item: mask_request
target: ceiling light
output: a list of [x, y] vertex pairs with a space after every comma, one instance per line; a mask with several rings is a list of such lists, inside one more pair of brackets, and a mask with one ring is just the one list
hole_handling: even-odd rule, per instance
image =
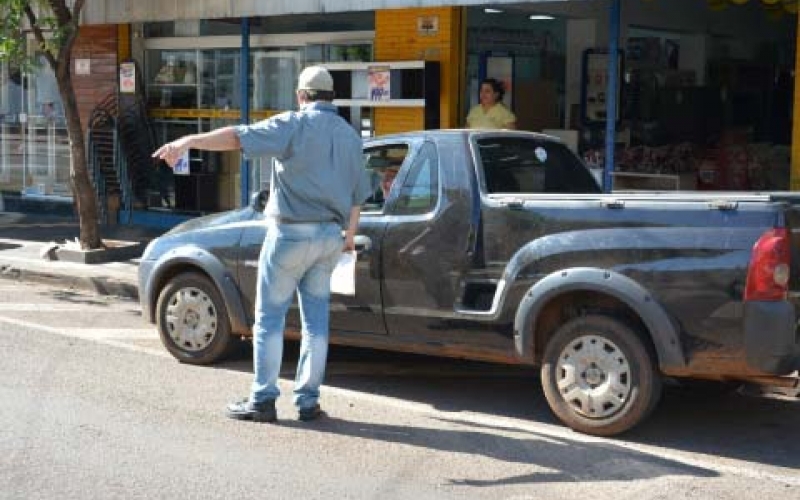
[[554, 18], [553, 16], [547, 15], [533, 15], [529, 16], [530, 21], [531, 20], [553, 20]]
[[488, 14], [494, 14], [501, 13], [504, 11], [500, 9], [490, 8], [486, 8], [485, 7], [484, 12]]

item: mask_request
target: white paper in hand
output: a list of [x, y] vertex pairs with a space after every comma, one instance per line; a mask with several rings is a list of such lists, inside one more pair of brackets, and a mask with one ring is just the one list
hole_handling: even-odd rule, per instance
[[342, 253], [331, 276], [331, 293], [351, 296], [355, 295], [355, 275], [356, 253], [353, 251], [342, 252]]
[[190, 167], [189, 154], [188, 149], [173, 167], [173, 173], [177, 175], [190, 175]]

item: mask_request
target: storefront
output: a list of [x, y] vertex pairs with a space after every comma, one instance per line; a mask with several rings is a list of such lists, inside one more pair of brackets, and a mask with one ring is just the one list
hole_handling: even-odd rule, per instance
[[[615, 189], [682, 189], [789, 190], [790, 158], [797, 31], [796, 3], [771, 0], [623, 0], [621, 4], [618, 106], [613, 184]], [[467, 93], [474, 101], [477, 81], [488, 75], [506, 82], [510, 90], [505, 101], [517, 115], [519, 128], [556, 134], [568, 141], [594, 167], [601, 170], [604, 165], [608, 71], [608, 2], [567, 2], [467, 8]]]
[[[458, 2], [469, 6], [434, 6], [445, 2], [422, 2], [429, 7], [299, 14], [198, 19], [189, 11], [180, 11], [182, 19], [149, 23], [145, 2], [134, 13], [140, 17], [112, 41], [131, 50], [120, 51], [117, 64], [130, 57], [136, 61], [154, 144], [224, 125], [256, 120], [295, 107], [292, 91], [298, 71], [307, 64], [324, 64], [346, 81], [346, 93], [338, 98], [341, 111], [365, 137], [427, 127], [463, 127], [467, 111], [476, 104], [478, 84], [485, 77], [497, 77], [507, 85], [507, 105], [516, 113], [518, 128], [559, 135], [598, 170], [605, 164], [609, 34], [619, 29], [619, 64], [618, 111], [615, 120], [613, 182], [616, 189], [789, 189], [797, 30], [796, 1], [770, 0], [620, 0], [621, 15], [616, 24], [609, 19], [609, 1], [572, 0], [513, 2]], [[23, 75], [3, 66], [0, 106], [3, 118], [0, 148], [0, 189], [31, 199], [69, 200], [66, 136], [58, 100], [46, 107], [47, 75]], [[185, 218], [241, 205], [244, 193], [266, 186], [271, 162], [267, 159], [242, 166], [239, 154], [195, 154], [188, 176], [146, 165], [135, 167], [148, 176], [144, 186], [133, 198], [130, 209], [141, 214], [177, 214]], [[383, 75], [394, 82], [385, 102], [371, 102], [369, 78]], [[84, 78], [94, 81], [97, 49], [79, 51], [75, 58], [86, 60], [93, 70]], [[96, 92], [84, 100], [84, 108], [98, 103], [104, 94]]]
[[[718, 2], [702, 0], [623, 0], [620, 24], [620, 70], [613, 179], [615, 189], [789, 189], [789, 180], [797, 22], [792, 3], [778, 6], [763, 0]], [[572, 1], [393, 10], [327, 15], [325, 21], [310, 15], [285, 16], [267, 21], [255, 19], [251, 36], [252, 119], [292, 107], [290, 90], [299, 67], [312, 63], [328, 64], [356, 60], [369, 64], [389, 61], [424, 60], [440, 62], [440, 127], [460, 127], [470, 107], [476, 104], [479, 82], [488, 75], [502, 80], [507, 86], [506, 104], [517, 114], [517, 128], [558, 134], [599, 171], [604, 163], [606, 121], [605, 116], [609, 27], [608, 2]], [[207, 68], [190, 77], [199, 85], [212, 68], [235, 68], [240, 46], [237, 37], [229, 35], [225, 47], [221, 25], [238, 34], [237, 20], [195, 23], [191, 30], [183, 23], [176, 23], [189, 37], [163, 37], [171, 22], [144, 26], [149, 99], [161, 140], [189, 130], [203, 130], [226, 122], [218, 118], [230, 107], [229, 121], [238, 119], [239, 95], [233, 83], [231, 96], [207, 89], [187, 98], [201, 110], [165, 108], [164, 85], [153, 81], [159, 70], [178, 60], [191, 59], [190, 68]], [[359, 109], [357, 125], [365, 136], [426, 127], [425, 112], [412, 107], [380, 107]], [[237, 203], [238, 165], [233, 157], [218, 168], [219, 208]], [[255, 165], [251, 186], [264, 185], [270, 162]], [[235, 69], [216, 83], [218, 89], [239, 78]], [[339, 32], [328, 31], [331, 26], [343, 27]]]
[[[188, 133], [201, 132], [240, 122], [242, 111], [242, 65], [248, 65], [249, 99], [247, 103], [251, 120], [261, 119], [281, 111], [295, 108], [294, 96], [297, 74], [307, 64], [372, 60], [372, 42], [374, 38], [374, 14], [370, 13], [288, 16], [273, 18], [256, 18], [248, 22], [250, 37], [242, 42], [242, 19], [196, 20], [137, 24], [132, 28], [138, 43], [134, 45], [134, 58], [144, 61], [144, 89], [156, 143], [160, 144]], [[238, 154], [203, 154], [193, 151], [192, 169], [184, 175], [166, 175], [158, 169], [153, 169], [149, 196], [136, 198], [136, 209], [192, 213], [215, 211], [239, 206], [240, 200], [240, 159]], [[268, 181], [270, 159], [261, 159], [251, 164], [253, 190], [263, 187]], [[242, 60], [243, 46], [247, 46], [248, 59]], [[369, 116], [364, 116], [364, 127], [370, 128]]]

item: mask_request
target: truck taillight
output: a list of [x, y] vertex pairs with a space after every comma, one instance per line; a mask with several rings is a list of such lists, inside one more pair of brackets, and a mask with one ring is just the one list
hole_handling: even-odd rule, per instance
[[765, 301], [773, 301], [784, 300], [787, 294], [790, 271], [790, 240], [787, 228], [773, 228], [762, 235], [754, 245], [748, 269], [744, 300]]

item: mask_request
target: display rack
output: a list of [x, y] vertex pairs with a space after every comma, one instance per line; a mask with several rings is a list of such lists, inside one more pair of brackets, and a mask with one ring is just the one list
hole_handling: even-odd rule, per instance
[[[344, 62], [323, 64], [330, 72], [334, 80], [335, 104], [341, 108], [391, 108], [408, 107], [424, 109], [424, 125], [426, 129], [439, 128], [440, 118], [440, 67], [437, 61], [397, 61], [389, 62], [377, 61], [375, 62]], [[382, 76], [381, 83], [375, 83], [378, 73]]]

